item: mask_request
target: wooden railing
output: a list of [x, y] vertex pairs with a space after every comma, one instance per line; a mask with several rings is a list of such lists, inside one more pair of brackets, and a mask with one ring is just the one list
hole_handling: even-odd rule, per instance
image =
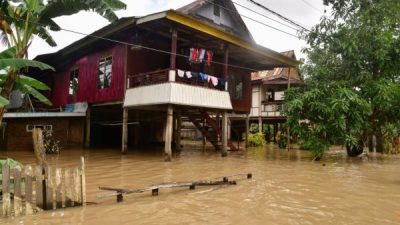
[[284, 103], [282, 102], [271, 102], [269, 103], [260, 105], [262, 106], [261, 111], [264, 112], [279, 112], [283, 111]]
[[[150, 72], [142, 73], [128, 76], [127, 88], [133, 88], [143, 86], [165, 83], [169, 81], [169, 69], [161, 69], [163, 70], [158, 70]], [[175, 75], [175, 82], [178, 83], [186, 84], [196, 86], [204, 87], [212, 89], [223, 90], [225, 90], [225, 87], [217, 86], [213, 86], [212, 84], [202, 80], [197, 77], [189, 78], [185, 77], [181, 77], [177, 75]]]
[[158, 84], [168, 82], [169, 69], [161, 69], [163, 70], [158, 70], [150, 72], [142, 73], [128, 76], [128, 80], [127, 87], [129, 88], [133, 88], [143, 86]]

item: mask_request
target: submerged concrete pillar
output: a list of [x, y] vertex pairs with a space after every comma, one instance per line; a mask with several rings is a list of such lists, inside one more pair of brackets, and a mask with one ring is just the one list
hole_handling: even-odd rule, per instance
[[165, 135], [165, 161], [171, 161], [172, 153], [171, 145], [172, 141], [173, 133], [173, 107], [172, 105], [168, 105], [167, 111], [167, 115]]
[[122, 127], [122, 154], [125, 154], [127, 150], [128, 142], [128, 123], [129, 113], [128, 108], [123, 108], [123, 112]]
[[181, 111], [178, 111], [176, 115], [177, 115], [176, 133], [176, 140], [175, 142], [177, 146], [176, 147], [176, 148], [179, 152], [181, 149], [181, 128], [182, 124]]
[[246, 117], [245, 124], [246, 122], [245, 127], [246, 125], [245, 134], [245, 148], [248, 148], [248, 139], [249, 129], [250, 123], [249, 118], [249, 114], [246, 114]]
[[221, 153], [223, 157], [227, 156], [227, 147], [228, 130], [227, 112], [225, 110], [222, 115], [222, 153]]
[[262, 129], [263, 125], [262, 121], [262, 117], [260, 115], [258, 123], [259, 130], [259, 133], [262, 133], [264, 131]]

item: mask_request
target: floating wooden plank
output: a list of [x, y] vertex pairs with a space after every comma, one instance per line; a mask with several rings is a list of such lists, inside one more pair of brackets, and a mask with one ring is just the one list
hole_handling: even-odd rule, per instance
[[237, 185], [236, 181], [230, 181], [229, 182], [227, 178], [222, 181], [204, 181], [182, 182], [162, 183], [139, 189], [126, 189], [107, 187], [99, 187], [100, 190], [114, 191], [114, 193], [107, 194], [98, 196], [100, 198], [104, 198], [108, 197], [117, 196], [117, 202], [122, 202], [123, 198], [122, 194], [144, 193], [142, 192], [151, 191], [152, 195], [153, 196], [157, 196], [159, 194], [159, 190], [165, 188], [174, 188], [187, 187], [191, 190], [195, 189], [195, 186], [205, 186], [228, 185]]
[[71, 176], [70, 171], [72, 170], [68, 169], [65, 169], [64, 172], [64, 184], [63, 186], [64, 190], [63, 192], [65, 197], [64, 204], [65, 202], [65, 207], [69, 207], [73, 206], [72, 195], [71, 187], [70, 183]]
[[54, 191], [52, 179], [52, 168], [48, 166], [47, 168], [46, 166], [44, 180], [45, 181], [44, 185], [45, 189], [45, 198], [44, 200], [45, 204], [45, 208], [43, 209], [47, 210], [54, 209], [53, 206], [53, 191]]

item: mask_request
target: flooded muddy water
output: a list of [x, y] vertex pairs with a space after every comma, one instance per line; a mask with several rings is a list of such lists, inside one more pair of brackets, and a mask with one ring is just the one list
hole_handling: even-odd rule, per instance
[[[98, 203], [84, 208], [73, 208], [39, 213], [35, 215], [15, 218], [0, 218], [0, 224], [115, 224], [332, 224], [400, 224], [400, 158], [375, 155], [366, 158], [348, 159], [343, 151], [338, 150], [331, 152], [320, 162], [312, 162], [308, 152], [279, 150], [270, 145], [264, 148], [254, 148], [231, 154], [224, 159], [213, 150], [205, 151], [189, 147], [174, 157], [172, 162], [163, 162], [162, 149], [152, 150], [132, 151], [125, 155], [121, 155], [118, 150], [63, 150], [61, 155], [49, 157], [50, 163], [60, 166], [74, 166], [79, 164], [79, 158], [82, 154], [86, 157], [87, 169], [87, 189], [88, 201]], [[96, 196], [106, 192], [98, 190], [98, 186], [141, 188], [154, 183], [205, 179], [250, 172], [254, 175], [252, 180], [239, 180], [237, 186], [221, 187], [198, 187], [194, 190], [183, 188], [171, 190], [161, 189], [159, 196], [152, 197], [150, 193], [133, 194], [125, 197], [123, 203], [116, 203], [115, 198], [100, 199]], [[17, 152], [13, 153], [0, 153], [0, 157], [6, 155], [26, 163], [34, 163], [34, 156], [30, 153]]]

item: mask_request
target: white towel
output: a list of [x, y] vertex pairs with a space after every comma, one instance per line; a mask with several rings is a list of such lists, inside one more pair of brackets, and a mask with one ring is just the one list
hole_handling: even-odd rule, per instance
[[178, 76], [182, 78], [184, 77], [185, 73], [185, 71], [181, 70], [178, 69], [177, 72]]
[[190, 71], [186, 71], [186, 73], [185, 73], [187, 78], [190, 78], [188, 79], [192, 78], [192, 73]]

